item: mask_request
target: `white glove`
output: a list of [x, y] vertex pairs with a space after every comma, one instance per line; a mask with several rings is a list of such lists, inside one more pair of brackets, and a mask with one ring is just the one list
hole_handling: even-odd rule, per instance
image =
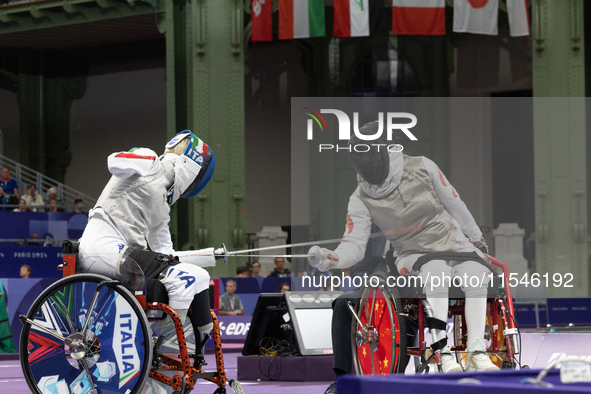
[[181, 262], [195, 265], [201, 267], [212, 267], [216, 265], [216, 255], [214, 255], [214, 247], [199, 250], [181, 251], [176, 251], [171, 254], [178, 257]]
[[312, 266], [318, 268], [318, 270], [323, 272], [335, 267], [338, 263], [339, 258], [337, 254], [333, 251], [329, 250], [325, 248], [321, 248], [317, 245], [316, 245], [309, 249], [308, 256], [308, 263]]

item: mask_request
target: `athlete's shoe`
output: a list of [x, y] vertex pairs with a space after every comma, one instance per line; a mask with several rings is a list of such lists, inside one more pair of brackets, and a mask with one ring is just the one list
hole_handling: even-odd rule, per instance
[[448, 373], [461, 372], [463, 371], [461, 366], [457, 363], [454, 356], [450, 350], [449, 346], [445, 346], [441, 351], [442, 361], [442, 368], [444, 373]]
[[480, 339], [468, 345], [467, 352], [466, 371], [496, 371], [500, 369], [494, 364], [492, 362], [490, 358], [486, 352], [486, 347]]
[[327, 388], [324, 394], [335, 394], [337, 393], [336, 388], [336, 381], [335, 381]]

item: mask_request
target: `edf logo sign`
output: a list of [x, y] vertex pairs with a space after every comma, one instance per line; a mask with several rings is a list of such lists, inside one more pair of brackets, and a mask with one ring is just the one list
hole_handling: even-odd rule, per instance
[[[375, 135], [364, 135], [359, 132], [359, 112], [353, 112], [353, 131], [358, 138], [365, 141], [372, 141], [381, 137], [385, 129], [386, 134], [386, 138], [389, 142], [393, 140], [393, 130], [401, 130], [410, 140], [414, 141], [418, 140], [409, 129], [413, 128], [417, 124], [417, 120], [416, 116], [410, 113], [402, 112], [389, 112], [385, 113], [386, 120], [384, 123], [384, 112], [378, 112], [378, 119], [379, 127]], [[335, 109], [321, 109], [320, 113], [308, 107], [303, 108], [311, 112], [304, 112], [312, 118], [307, 120], [307, 140], [313, 140], [313, 135], [314, 121], [317, 123], [321, 131], [325, 129], [328, 130], [327, 124], [324, 118], [321, 114], [332, 114], [336, 116], [339, 124], [338, 137], [339, 140], [349, 140], [351, 137], [351, 122], [349, 117], [345, 112]], [[399, 122], [405, 118], [408, 122]]]

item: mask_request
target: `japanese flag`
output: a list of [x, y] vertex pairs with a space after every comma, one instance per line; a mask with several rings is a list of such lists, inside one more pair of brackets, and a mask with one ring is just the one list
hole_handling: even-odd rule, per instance
[[454, 0], [454, 18], [453, 31], [479, 34], [494, 35], [498, 35], [498, 0]]

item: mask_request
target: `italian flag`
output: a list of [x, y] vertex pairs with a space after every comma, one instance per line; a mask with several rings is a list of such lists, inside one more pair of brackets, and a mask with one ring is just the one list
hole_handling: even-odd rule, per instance
[[384, 4], [383, 0], [334, 0], [334, 21], [333, 36], [338, 37], [359, 37], [379, 33], [384, 25], [383, 17], [384, 11]]
[[445, 0], [393, 0], [392, 19], [392, 29], [394, 34], [419, 35], [446, 35], [445, 22]]
[[279, 39], [292, 39], [297, 38], [320, 37], [325, 36], [325, 21], [324, 0], [279, 0]]

